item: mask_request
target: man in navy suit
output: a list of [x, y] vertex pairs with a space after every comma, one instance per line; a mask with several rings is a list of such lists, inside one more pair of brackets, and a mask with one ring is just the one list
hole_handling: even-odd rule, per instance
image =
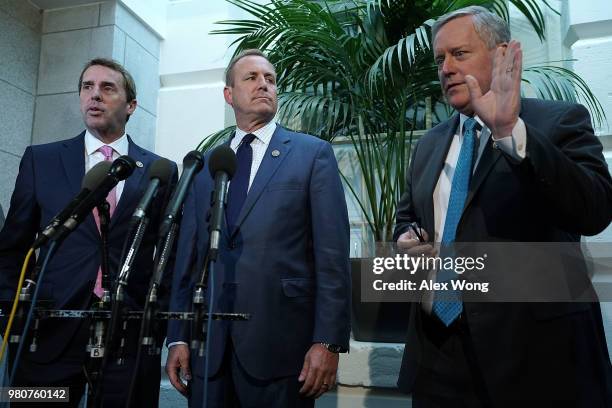
[[[121, 155], [128, 155], [136, 161], [137, 167], [128, 179], [119, 183], [106, 200], [114, 202], [108, 236], [109, 269], [113, 282], [118, 272], [118, 265], [130, 218], [148, 182], [146, 175], [151, 164], [158, 156], [136, 145], [125, 132], [125, 125], [137, 105], [135, 84], [130, 74], [117, 62], [105, 59], [94, 59], [85, 66], [79, 80], [80, 109], [86, 129], [75, 138], [27, 148], [22, 158], [18, 176], [4, 227], [0, 233], [0, 288], [3, 299], [13, 298], [22, 262], [36, 235], [79, 192], [84, 173], [101, 160], [113, 160]], [[38, 346], [36, 352], [23, 351], [13, 385], [30, 386], [70, 386], [70, 406], [77, 406], [87, 381], [82, 370], [88, 361], [86, 347], [89, 335], [89, 322], [78, 319], [42, 319], [38, 331]], [[65, 240], [49, 263], [40, 288], [40, 299], [51, 300], [55, 309], [88, 309], [99, 298], [96, 294], [100, 263], [100, 233], [92, 214]], [[151, 222], [135, 261], [126, 296], [126, 304], [133, 309], [142, 308], [150, 277], [160, 206], [152, 206], [155, 210], [151, 215]], [[110, 406], [124, 405], [134, 363], [135, 338], [131, 337], [125, 365], [109, 364], [105, 376], [104, 403]], [[141, 406], [157, 406], [160, 374], [160, 359], [145, 357], [143, 365], [151, 368], [143, 371], [134, 399]], [[39, 257], [44, 257], [49, 246], [42, 246]]]
[[[169, 353], [166, 370], [172, 383], [181, 393], [190, 394], [190, 407], [202, 406], [203, 381], [208, 380], [208, 407], [312, 407], [316, 398], [335, 383], [339, 352], [347, 351], [350, 329], [349, 228], [346, 206], [337, 166], [331, 146], [320, 139], [281, 128], [273, 120], [277, 109], [276, 74], [273, 66], [259, 50], [249, 50], [232, 59], [226, 72], [225, 100], [234, 109], [237, 128], [229, 144], [238, 155], [238, 167], [229, 188], [226, 216], [227, 225], [223, 228], [219, 258], [214, 267], [215, 285], [214, 310], [220, 312], [242, 312], [252, 314], [248, 322], [213, 322], [208, 379], [203, 378], [204, 359], [191, 355], [187, 344], [190, 338], [189, 325], [171, 322], [169, 328]], [[202, 269], [209, 242], [208, 217], [214, 182], [208, 172], [200, 172], [186, 200], [178, 245], [170, 310], [189, 311], [193, 293], [193, 284]], [[179, 376], [190, 379], [190, 391]]]
[[[602, 153], [602, 145], [594, 134], [587, 110], [579, 104], [520, 98], [522, 59], [520, 44], [510, 40], [510, 32], [505, 21], [483, 8], [472, 6], [443, 15], [432, 28], [434, 54], [442, 87], [449, 104], [459, 112], [432, 129], [420, 139], [414, 150], [405, 193], [399, 204], [394, 236], [398, 245], [410, 251], [431, 253], [431, 245], [420, 243], [414, 229], [420, 228], [424, 239], [437, 243], [505, 242], [506, 249], [513, 248], [513, 242], [552, 243], [564, 248], [580, 241], [580, 235], [596, 235], [609, 225], [612, 215], [612, 180]], [[413, 393], [413, 407], [612, 407], [612, 373], [599, 305], [596, 301], [565, 303], [540, 302], [524, 303], [437, 301], [435, 295], [427, 294], [420, 304], [410, 304], [408, 337], [398, 383], [402, 390]], [[527, 288], [545, 272], [554, 277], [547, 284], [553, 285], [569, 276], [586, 276], [585, 264], [581, 262], [563, 262], [551, 271], [544, 265], [520, 283]], [[508, 257], [504, 261], [518, 271], [530, 266]], [[485, 268], [481, 278], [497, 271]], [[526, 274], [516, 274], [516, 279], [522, 279]]]

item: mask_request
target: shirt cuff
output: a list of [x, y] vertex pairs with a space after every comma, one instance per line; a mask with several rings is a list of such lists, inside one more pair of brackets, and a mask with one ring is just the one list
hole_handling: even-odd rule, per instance
[[170, 343], [167, 346], [168, 350], [169, 349], [174, 346], [177, 345], [187, 345], [187, 343], [182, 341], [178, 341]]
[[511, 135], [499, 138], [494, 135], [491, 135], [493, 142], [493, 146], [501, 150], [519, 162], [523, 160], [526, 156], [526, 128], [523, 121], [520, 117], [512, 130]]

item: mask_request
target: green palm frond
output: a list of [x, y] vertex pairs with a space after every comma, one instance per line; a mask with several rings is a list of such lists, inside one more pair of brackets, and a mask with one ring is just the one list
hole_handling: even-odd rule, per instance
[[279, 111], [278, 118], [280, 122], [286, 124], [290, 128], [298, 130], [306, 133], [318, 135], [323, 138], [330, 141], [333, 139], [336, 127], [346, 123], [346, 119], [349, 114], [349, 108], [347, 104], [329, 97], [299, 92], [286, 92], [279, 95]]
[[208, 136], [203, 140], [199, 143], [196, 149], [204, 153], [208, 152], [210, 150], [226, 141], [228, 141], [235, 130], [236, 126], [230, 126], [226, 128], [213, 134]]
[[[259, 48], [266, 52], [278, 75], [279, 108], [278, 119], [282, 125], [329, 140], [348, 141], [353, 149], [353, 161], [359, 169], [361, 180], [359, 186], [352, 186], [346, 174], [342, 176], [375, 239], [381, 241], [390, 239], [397, 202], [404, 190], [405, 175], [412, 144], [421, 130], [447, 118], [451, 109], [444, 103], [432, 50], [431, 27], [436, 19], [447, 12], [471, 5], [482, 5], [508, 21], [511, 6], [524, 16], [540, 39], [544, 39], [546, 32], [546, 9], [554, 10], [546, 0], [271, 0], [267, 5], [251, 0], [225, 0], [247, 13], [249, 18], [221, 21], [213, 34], [230, 34], [236, 36], [236, 54], [247, 48]], [[525, 68], [523, 78], [524, 88], [539, 97], [547, 99], [581, 100], [588, 106], [597, 124], [606, 119], [602, 107], [581, 78], [570, 71], [559, 67], [536, 66]], [[231, 134], [233, 127], [219, 132], [202, 142], [198, 148], [207, 150]]]
[[561, 67], [549, 65], [530, 66], [523, 70], [522, 80], [533, 93], [539, 98], [553, 100], [562, 100], [574, 102], [584, 102], [587, 107], [592, 114], [595, 126], [599, 127], [604, 125], [607, 120], [604, 109], [583, 79], [572, 71]]

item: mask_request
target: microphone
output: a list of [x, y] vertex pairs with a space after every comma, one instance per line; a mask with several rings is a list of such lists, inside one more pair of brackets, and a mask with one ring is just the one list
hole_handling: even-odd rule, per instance
[[152, 163], [148, 173], [150, 181], [133, 214], [131, 220], [132, 225], [136, 224], [145, 217], [147, 209], [155, 198], [159, 189], [160, 188], [166, 185], [172, 176], [174, 168], [173, 169], [173, 164], [169, 159], [161, 158]]
[[93, 208], [105, 200], [108, 194], [119, 182], [128, 178], [133, 172], [136, 166], [135, 160], [125, 155], [116, 159], [112, 164], [108, 172], [103, 179], [91, 193], [86, 196], [84, 200], [79, 203], [74, 210], [71, 215], [62, 225], [53, 239], [61, 242], [69, 234], [76, 229], [91, 212]]
[[211, 257], [214, 259], [219, 248], [220, 236], [227, 197], [228, 183], [234, 175], [237, 165], [236, 153], [228, 146], [223, 145], [215, 148], [211, 154], [209, 162], [209, 170], [211, 175], [215, 181], [215, 186], [212, 201], [212, 215], [209, 223], [210, 241], [209, 248]]
[[53, 238], [58, 229], [70, 216], [78, 205], [101, 183], [111, 167], [111, 163], [107, 161], [101, 161], [90, 169], [83, 178], [81, 191], [73, 199], [62, 211], [55, 216], [39, 235], [33, 244], [33, 248], [37, 249], [44, 245], [48, 240]]
[[204, 161], [201, 153], [197, 150], [193, 150], [186, 155], [183, 160], [183, 171], [177, 183], [176, 187], [170, 200], [169, 201], [159, 229], [159, 238], [164, 237], [167, 235], [179, 212], [182, 204], [186, 196], [189, 187], [194, 177], [203, 167]]

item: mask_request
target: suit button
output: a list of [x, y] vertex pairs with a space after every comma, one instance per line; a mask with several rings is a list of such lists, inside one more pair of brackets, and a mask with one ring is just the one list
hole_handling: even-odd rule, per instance
[[228, 244], [228, 248], [231, 249], [235, 249], [236, 247], [236, 245], [234, 241], [230, 241]]

